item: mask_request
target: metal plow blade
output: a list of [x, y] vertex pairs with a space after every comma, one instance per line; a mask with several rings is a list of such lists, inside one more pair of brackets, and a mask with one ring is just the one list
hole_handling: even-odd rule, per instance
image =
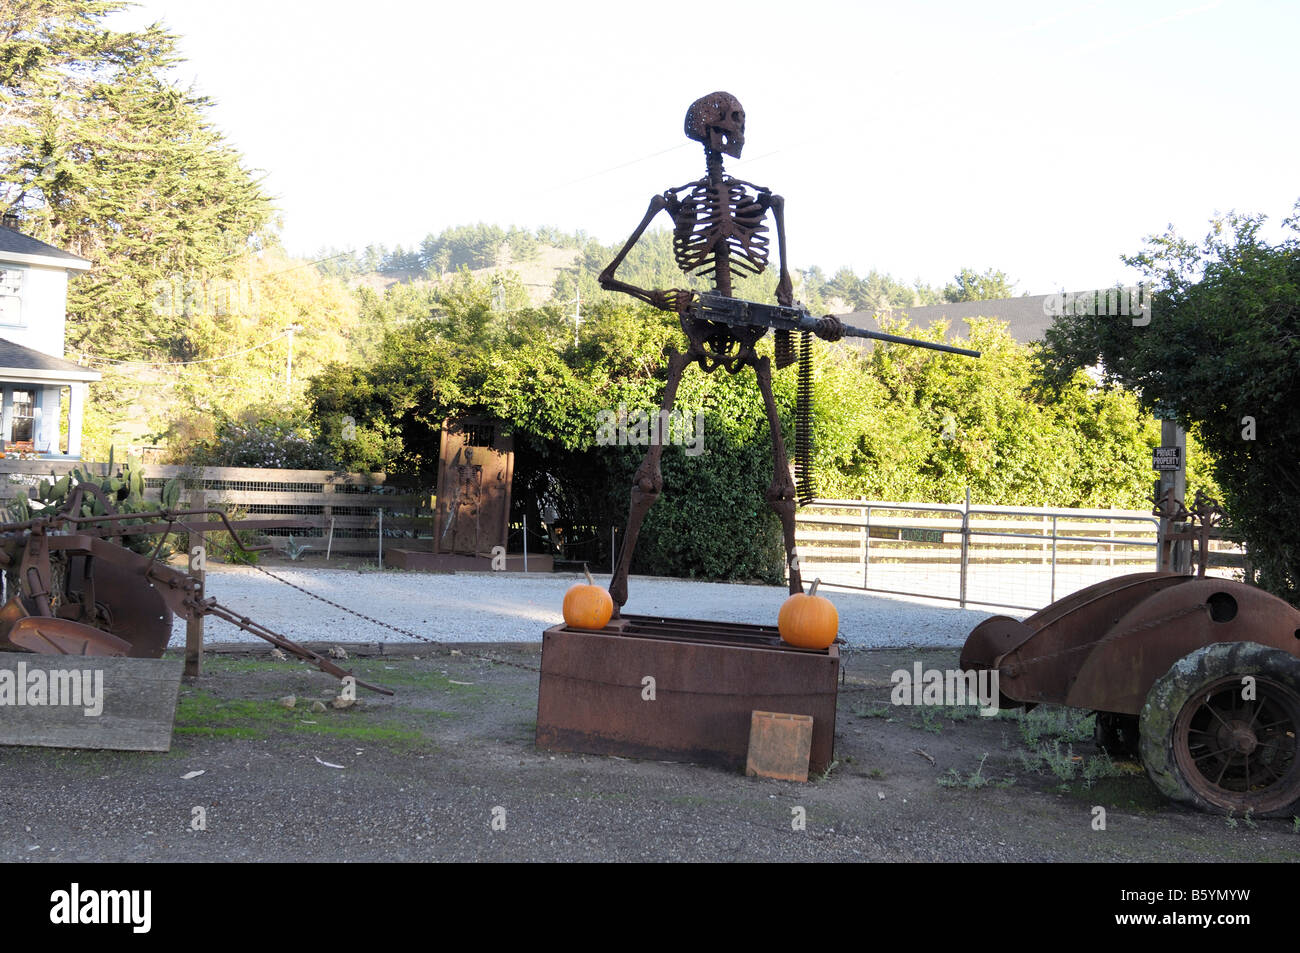
[[8, 635], [8, 641], [15, 646], [37, 654], [109, 657], [126, 657], [131, 649], [131, 644], [111, 634], [71, 620], [46, 617], [25, 617], [14, 623]]

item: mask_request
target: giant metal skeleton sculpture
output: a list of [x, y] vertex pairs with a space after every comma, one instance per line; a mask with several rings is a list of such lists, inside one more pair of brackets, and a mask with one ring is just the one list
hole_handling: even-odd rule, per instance
[[[770, 244], [765, 219], [770, 209], [775, 219], [779, 260], [778, 303], [793, 305], [793, 286], [788, 269], [782, 198], [769, 190], [731, 177], [723, 169], [723, 154], [739, 158], [744, 145], [745, 114], [738, 101], [728, 93], [716, 92], [697, 100], [686, 112], [685, 135], [704, 144], [707, 170], [706, 177], [652, 197], [644, 218], [615, 258], [599, 276], [603, 288], [627, 293], [661, 309], [677, 313], [689, 343], [686, 352], [670, 351], [662, 411], [672, 411], [679, 382], [686, 368], [694, 361], [708, 374], [721, 366], [734, 375], [744, 366], [753, 366], [765, 404], [773, 441], [774, 474], [765, 496], [782, 521], [791, 593], [801, 592], [801, 578], [794, 558], [796, 486], [791, 474], [772, 387], [770, 358], [756, 354], [755, 346], [768, 330], [765, 325], [734, 327], [693, 316], [694, 293], [685, 289], [645, 290], [616, 279], [615, 271], [658, 213], [666, 210], [673, 222], [674, 252], [677, 265], [684, 274], [711, 275], [717, 294], [731, 297], [733, 272], [755, 275], [766, 271]], [[627, 600], [627, 577], [642, 520], [663, 489], [660, 461], [663, 440], [654, 440], [634, 476], [628, 523], [610, 590], [617, 611]], [[789, 330], [777, 330], [779, 368], [793, 362]], [[827, 340], [838, 340], [842, 332], [839, 320], [826, 317], [816, 332]]]
[[[735, 375], [743, 366], [753, 366], [765, 405], [773, 443], [774, 473], [765, 498], [781, 519], [791, 594], [803, 591], [795, 551], [795, 512], [797, 504], [811, 499], [810, 376], [811, 334], [832, 342], [847, 334], [978, 356], [972, 351], [843, 326], [833, 315], [815, 319], [793, 304], [793, 287], [787, 264], [783, 198], [770, 190], [726, 175], [722, 156], [740, 157], [744, 144], [745, 114], [739, 102], [727, 92], [714, 92], [695, 101], [686, 114], [685, 135], [705, 145], [706, 177], [654, 196], [639, 226], [600, 276], [602, 288], [624, 292], [663, 310], [676, 312], [689, 343], [686, 352], [670, 351], [660, 424], [673, 408], [677, 387], [686, 368], [694, 361], [708, 374], [720, 367]], [[659, 212], [666, 211], [672, 220], [675, 262], [684, 274], [711, 276], [715, 291], [698, 294], [687, 289], [645, 290], [615, 278], [616, 270]], [[658, 435], [634, 475], [628, 524], [610, 588], [616, 615], [627, 598], [627, 578], [642, 520], [663, 489], [660, 461], [664, 435]], [[795, 362], [792, 331], [801, 331], [798, 425], [796, 435], [796, 476], [791, 473], [772, 385], [770, 358], [756, 354], [755, 346], [771, 327], [775, 329], [775, 354], [778, 370]], [[776, 307], [732, 299], [732, 275], [758, 275], [767, 269], [770, 245], [765, 218], [770, 210], [776, 224], [779, 264]]]

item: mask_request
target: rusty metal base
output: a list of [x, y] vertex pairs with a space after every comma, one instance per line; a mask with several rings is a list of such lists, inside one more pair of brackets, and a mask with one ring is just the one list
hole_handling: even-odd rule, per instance
[[794, 648], [782, 642], [774, 627], [626, 615], [623, 629], [581, 630], [558, 624], [544, 632], [536, 737], [540, 749], [662, 760], [701, 762], [739, 771], [745, 769], [753, 711], [758, 710], [812, 716], [813, 726], [809, 774], [824, 772], [832, 761], [840, 659], [837, 646], [821, 651]]

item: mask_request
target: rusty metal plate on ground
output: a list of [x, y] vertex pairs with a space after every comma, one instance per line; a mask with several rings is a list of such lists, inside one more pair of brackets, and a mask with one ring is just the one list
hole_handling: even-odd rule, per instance
[[536, 738], [539, 749], [711, 764], [739, 771], [746, 766], [753, 711], [760, 710], [811, 716], [813, 722], [808, 772], [823, 773], [832, 761], [836, 704], [840, 661], [837, 647], [822, 651], [796, 649], [781, 642], [774, 627], [624, 615], [625, 628], [590, 631], [557, 625], [544, 632]]
[[753, 711], [751, 721], [751, 727], [745, 774], [801, 782], [807, 782], [814, 720], [809, 716], [763, 711]]

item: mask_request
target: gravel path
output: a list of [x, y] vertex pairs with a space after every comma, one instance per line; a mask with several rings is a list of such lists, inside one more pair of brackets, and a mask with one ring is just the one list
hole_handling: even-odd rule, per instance
[[[564, 591], [582, 577], [575, 574], [511, 575], [488, 573], [435, 574], [276, 567], [272, 572], [308, 590], [384, 621], [444, 642], [539, 641], [543, 630], [559, 621]], [[294, 590], [249, 567], [220, 567], [209, 569], [206, 592], [226, 606], [294, 640], [351, 642], [404, 641], [402, 636], [356, 618]], [[993, 612], [943, 606], [932, 602], [842, 590], [825, 590], [839, 611], [841, 633], [852, 645], [865, 647], [960, 646], [972, 628]], [[787, 592], [781, 587], [712, 583], [653, 577], [631, 577], [627, 613], [773, 625]], [[208, 643], [260, 641], [221, 621], [210, 618], [204, 634]], [[176, 620], [171, 644], [184, 645], [184, 621]], [[609, 576], [596, 576], [598, 584], [607, 585]]]

